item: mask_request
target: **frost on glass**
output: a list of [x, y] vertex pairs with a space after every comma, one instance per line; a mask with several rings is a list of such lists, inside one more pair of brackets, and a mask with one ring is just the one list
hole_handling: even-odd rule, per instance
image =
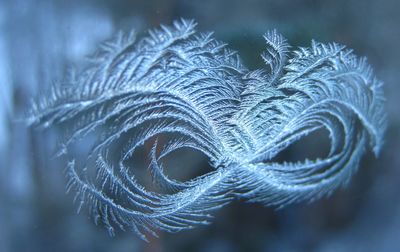
[[[312, 40], [311, 47], [292, 50], [284, 38], [274, 30], [265, 34], [266, 49], [262, 56], [266, 65], [265, 69], [249, 70], [243, 66], [237, 54], [212, 37], [212, 33], [195, 33], [193, 21], [183, 19], [149, 32], [148, 36], [137, 40], [134, 33], [126, 35], [120, 34], [111, 41], [104, 43], [91, 59], [90, 67], [77, 74], [71, 74], [66, 83], [54, 86], [49, 94], [34, 104], [30, 117], [30, 125], [47, 128], [62, 125], [66, 136], [59, 150], [59, 155], [67, 153], [72, 143], [79, 142], [95, 131], [95, 141], [86, 161], [78, 163], [73, 157], [67, 166], [68, 190], [75, 192], [79, 209], [86, 203], [95, 222], [104, 224], [112, 236], [115, 229], [132, 230], [145, 240], [147, 234], [156, 235], [155, 230], [174, 232], [209, 223], [211, 210], [219, 208], [238, 198], [268, 206], [282, 207], [293, 202], [316, 200], [348, 182], [355, 171], [364, 152], [369, 148], [377, 155], [381, 147], [385, 124], [382, 83], [375, 78], [365, 58], [358, 58], [346, 47], [337, 43], [324, 44]], [[184, 147], [205, 153], [213, 167], [213, 171], [187, 181], [179, 181], [168, 177], [162, 164], [166, 157]], [[329, 132], [330, 149], [328, 156], [313, 160], [279, 163], [272, 158], [302, 137], [323, 128]], [[157, 192], [146, 189], [135, 177], [135, 164], [128, 161], [137, 150], [150, 141], [152, 147], [148, 150], [150, 174], [163, 191]], [[117, 158], [111, 158], [110, 151], [117, 148]], [[158, 136], [169, 135], [168, 141], [160, 141]]]

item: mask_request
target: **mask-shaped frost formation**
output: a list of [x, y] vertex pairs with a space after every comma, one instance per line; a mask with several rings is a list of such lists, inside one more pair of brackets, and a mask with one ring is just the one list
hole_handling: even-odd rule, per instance
[[[50, 95], [35, 105], [31, 115], [31, 124], [46, 127], [63, 124], [67, 137], [60, 152], [65, 153], [71, 143], [78, 141], [92, 132], [100, 132], [87, 160], [92, 166], [79, 164], [73, 160], [68, 165], [68, 190], [74, 190], [80, 207], [86, 202], [96, 223], [102, 222], [112, 235], [116, 227], [125, 230], [132, 230], [146, 240], [145, 233], [155, 234], [158, 229], [175, 232], [208, 222], [211, 210], [221, 207], [236, 198], [280, 207], [294, 202], [313, 200], [327, 194], [348, 181], [357, 168], [363, 153], [368, 145], [376, 155], [380, 149], [385, 126], [384, 100], [381, 81], [376, 80], [365, 58], [358, 58], [348, 49], [336, 43], [324, 44], [313, 41], [310, 48], [300, 48], [291, 52], [285, 39], [274, 31], [265, 34], [266, 50], [262, 55], [267, 68], [251, 71], [243, 66], [237, 54], [213, 38], [211, 33], [195, 34], [193, 21], [182, 20], [149, 32], [149, 36], [136, 41], [134, 35], [120, 35], [113, 41], [105, 43], [96, 54], [92, 66], [69, 80], [70, 85], [54, 86]], [[180, 148], [190, 148], [206, 154], [215, 170], [209, 173], [185, 182], [177, 181], [166, 176], [162, 165], [164, 158]], [[328, 129], [331, 142], [329, 154], [325, 158], [295, 163], [277, 163], [271, 159], [285, 148], [306, 135], [321, 128]], [[134, 164], [126, 161], [145, 143], [150, 141], [152, 145], [149, 166], [153, 179], [166, 193], [147, 191], [134, 177]], [[116, 146], [120, 153], [117, 160], [109, 158], [110, 149]], [[158, 137], [162, 134], [170, 134], [170, 140], [162, 142]], [[97, 176], [87, 175], [95, 168]]]

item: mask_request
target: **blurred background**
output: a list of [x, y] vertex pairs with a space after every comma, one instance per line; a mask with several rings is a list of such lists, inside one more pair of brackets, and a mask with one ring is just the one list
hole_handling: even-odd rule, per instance
[[[238, 251], [400, 251], [400, 101], [400, 56], [399, 1], [352, 0], [318, 1], [314, 0], [288, 1], [255, 0], [245, 1], [233, 0], [211, 1], [174, 0], [118, 1], [94, 0], [81, 1], [23, 0], [0, 0], [0, 251]], [[21, 121], [32, 97], [37, 96], [52, 83], [62, 79], [70, 66], [79, 66], [101, 41], [111, 37], [118, 30], [127, 31], [134, 29], [141, 34], [161, 23], [168, 24], [179, 17], [192, 18], [198, 22], [198, 31], [215, 31], [215, 37], [227, 43], [240, 54], [246, 66], [252, 69], [264, 67], [260, 54], [264, 48], [263, 34], [268, 30], [276, 28], [295, 46], [308, 46], [312, 38], [322, 42], [338, 42], [353, 48], [357, 54], [367, 56], [378, 77], [385, 82], [389, 122], [384, 149], [377, 160], [370, 152], [365, 156], [358, 172], [347, 187], [336, 191], [331, 197], [309, 204], [297, 204], [278, 210], [241, 202], [235, 202], [215, 213], [213, 224], [176, 234], [159, 233], [160, 238], [144, 243], [131, 233], [118, 233], [116, 237], [109, 237], [105, 229], [94, 224], [85, 210], [76, 215], [76, 207], [72, 202], [73, 195], [64, 193], [66, 181], [63, 171], [65, 160], [52, 158], [56, 134], [28, 129]], [[285, 152], [284, 158], [292, 158], [302, 151], [325, 144], [317, 139], [312, 139], [299, 148]], [[199, 159], [193, 170], [206, 163]]]

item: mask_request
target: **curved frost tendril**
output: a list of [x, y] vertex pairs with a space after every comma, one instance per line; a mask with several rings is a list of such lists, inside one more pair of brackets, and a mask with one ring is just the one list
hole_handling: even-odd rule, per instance
[[[118, 35], [114, 40], [104, 43], [92, 59], [91, 67], [68, 80], [72, 85], [55, 86], [48, 96], [35, 104], [30, 117], [31, 125], [50, 127], [61, 124], [66, 127], [66, 138], [59, 153], [66, 153], [70, 145], [95, 132], [96, 141], [88, 156], [87, 164], [77, 165], [73, 158], [68, 165], [68, 190], [75, 190], [79, 208], [86, 202], [96, 223], [102, 222], [113, 235], [115, 229], [132, 230], [145, 240], [147, 233], [156, 235], [155, 230], [174, 232], [208, 223], [211, 210], [219, 208], [236, 198], [281, 207], [294, 202], [313, 200], [330, 193], [339, 186], [347, 182], [355, 171], [367, 145], [377, 154], [381, 148], [386, 122], [383, 104], [382, 83], [375, 78], [365, 58], [357, 58], [350, 49], [336, 43], [326, 44], [313, 41], [309, 48], [299, 48], [292, 51], [284, 38], [275, 31], [265, 33], [266, 50], [262, 55], [267, 67], [252, 71], [245, 68], [236, 53], [212, 37], [211, 33], [195, 33], [193, 21], [183, 19], [151, 31], [148, 36], [137, 41], [134, 34]], [[182, 148], [188, 148], [206, 154], [215, 169], [208, 174], [183, 182], [169, 178], [164, 171], [163, 162], [168, 155]], [[323, 127], [328, 130], [331, 142], [329, 154], [321, 159], [292, 163], [276, 163], [272, 158], [294, 142]], [[151, 192], [139, 183], [132, 172], [135, 167], [127, 160], [147, 141], [152, 141], [149, 168], [154, 181], [165, 192]], [[113, 160], [108, 153], [117, 145], [121, 153], [118, 160]], [[163, 142], [157, 140], [162, 134], [173, 134], [174, 138]], [[95, 177], [87, 175], [93, 168], [97, 172]]]

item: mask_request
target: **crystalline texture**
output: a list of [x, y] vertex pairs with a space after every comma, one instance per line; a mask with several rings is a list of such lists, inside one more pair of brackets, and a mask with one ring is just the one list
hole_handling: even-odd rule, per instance
[[[114, 40], [104, 43], [95, 55], [90, 68], [70, 79], [71, 85], [55, 86], [48, 96], [35, 104], [30, 117], [30, 124], [46, 127], [68, 123], [67, 138], [60, 153], [65, 153], [71, 143], [79, 141], [93, 131], [101, 131], [87, 159], [94, 161], [97, 175], [94, 180], [86, 175], [90, 167], [76, 165], [73, 159], [68, 164], [68, 190], [74, 190], [80, 210], [82, 204], [87, 203], [96, 223], [103, 222], [112, 236], [116, 227], [125, 230], [132, 230], [146, 240], [145, 233], [155, 234], [155, 230], [174, 232], [208, 223], [210, 211], [221, 207], [235, 198], [281, 207], [294, 202], [314, 200], [329, 193], [348, 181], [356, 169], [367, 145], [377, 154], [381, 148], [386, 122], [383, 104], [382, 83], [375, 78], [365, 58], [358, 58], [348, 49], [336, 43], [326, 44], [313, 41], [310, 48], [300, 48], [291, 52], [286, 40], [274, 30], [265, 35], [266, 51], [261, 55], [268, 67], [253, 71], [246, 69], [235, 52], [228, 49], [225, 44], [213, 39], [211, 33], [195, 34], [195, 22], [183, 19], [149, 32], [149, 36], [136, 41], [134, 34], [117, 36]], [[180, 148], [188, 148], [205, 153], [215, 170], [202, 176], [183, 182], [168, 178], [163, 169], [163, 159]], [[331, 146], [328, 157], [320, 159], [295, 163], [277, 163], [272, 160], [278, 153], [299, 139], [323, 127], [329, 131]], [[144, 142], [166, 133], [174, 133], [175, 139], [161, 143], [155, 140], [150, 153], [150, 170], [154, 181], [168, 193], [150, 192], [137, 182], [127, 161]], [[113, 162], [108, 159], [110, 148], [118, 143], [128, 133], [131, 138], [123, 144], [119, 161]]]

